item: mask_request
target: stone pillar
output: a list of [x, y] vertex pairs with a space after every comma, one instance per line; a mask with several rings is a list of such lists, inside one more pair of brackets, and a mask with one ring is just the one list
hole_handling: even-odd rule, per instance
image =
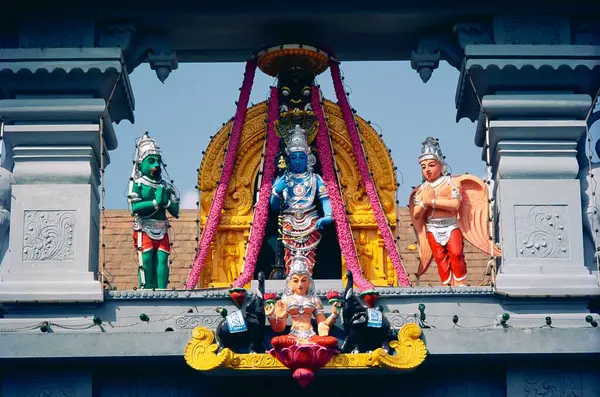
[[578, 33], [569, 21], [560, 18], [542, 19], [496, 18], [491, 26], [462, 26], [457, 29], [465, 54], [457, 96], [458, 118], [467, 117], [478, 121], [475, 143], [486, 151], [486, 117], [489, 124], [489, 141], [496, 197], [498, 232], [503, 254], [496, 282], [497, 292], [514, 296], [586, 296], [600, 293], [596, 278], [585, 265], [583, 245], [580, 184], [578, 178], [577, 145], [585, 133], [585, 119], [600, 84], [600, 45], [578, 45]]
[[[9, 249], [0, 271], [0, 301], [103, 301], [103, 289], [98, 279], [98, 262], [100, 215], [99, 203], [100, 165], [109, 163], [108, 150], [116, 149], [117, 141], [112, 125], [112, 120], [133, 119], [133, 101], [126, 68], [123, 63], [122, 50], [118, 48], [89, 48], [77, 49], [58, 48], [54, 49], [0, 49], [0, 85], [9, 92], [8, 99], [0, 100], [0, 115], [5, 121], [4, 141], [12, 164], [14, 178]], [[100, 119], [104, 115], [103, 140], [100, 131]], [[112, 99], [107, 107], [107, 102], [112, 92]]]

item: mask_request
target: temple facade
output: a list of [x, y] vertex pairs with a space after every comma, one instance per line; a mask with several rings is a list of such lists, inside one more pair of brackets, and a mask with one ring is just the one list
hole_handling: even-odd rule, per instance
[[[596, 107], [600, 84], [600, 5], [585, 1], [521, 4], [454, 2], [452, 10], [435, 12], [440, 2], [398, 6], [349, 2], [344, 5], [304, 4], [305, 9], [323, 10], [317, 14], [303, 12], [296, 6], [234, 3], [187, 6], [152, 2], [120, 4], [107, 0], [101, 4], [73, 6], [60, 1], [44, 7], [27, 1], [5, 7], [0, 18], [0, 135], [3, 162], [0, 175], [0, 380], [1, 396], [216, 396], [224, 393], [252, 396], [278, 392], [288, 395], [370, 393], [457, 397], [486, 396], [600, 396], [600, 355], [597, 193], [594, 156], [600, 149], [589, 128], [600, 116]], [[473, 122], [474, 144], [481, 148], [490, 173], [489, 215], [484, 211], [491, 251], [482, 254], [463, 227], [469, 275], [460, 286], [441, 286], [432, 270], [415, 280], [423, 261], [409, 220], [415, 207], [427, 200], [416, 199], [409, 209], [399, 207], [393, 195], [396, 180], [383, 145], [358, 115], [348, 123], [343, 102], [317, 98], [318, 87], [299, 85], [299, 92], [313, 100], [304, 104], [300, 127], [283, 125], [298, 118], [282, 87], [274, 87], [269, 101], [243, 110], [244, 128], [233, 120], [211, 141], [199, 172], [199, 210], [192, 212], [174, 210], [175, 193], [153, 203], [180, 217], [168, 226], [182, 232], [181, 255], [172, 266], [168, 288], [144, 288], [143, 239], [134, 247], [130, 214], [104, 209], [104, 171], [118, 142], [118, 122], [134, 122], [135, 102], [129, 75], [135, 68], [150, 67], [164, 84], [180, 62], [258, 61], [265, 74], [281, 66], [262, 49], [298, 43], [314, 45], [311, 68], [320, 72], [339, 62], [358, 60], [407, 60], [425, 84], [443, 60], [460, 71], [455, 104], [458, 120], [466, 117]], [[236, 294], [247, 292], [248, 307], [257, 299], [282, 301], [290, 294], [283, 278], [268, 277], [265, 294], [258, 275], [264, 260], [256, 253], [251, 273], [247, 265], [261, 201], [252, 196], [264, 186], [261, 176], [284, 170], [264, 165], [269, 153], [305, 153], [296, 175], [320, 171], [328, 185], [331, 211], [323, 189], [319, 191], [321, 218], [336, 217], [335, 225], [323, 226], [322, 242], [339, 242], [337, 273], [317, 276], [310, 291], [321, 338], [320, 302], [336, 302], [340, 290], [348, 303], [352, 284], [368, 307], [385, 315], [375, 327], [396, 330], [388, 352], [378, 348], [342, 352], [320, 366], [305, 385], [306, 373], [295, 375], [273, 341], [273, 353], [246, 354], [212, 342], [215, 335], [222, 345], [223, 308], [236, 313]], [[232, 201], [226, 197], [210, 239], [206, 238], [224, 174], [222, 163], [238, 130], [242, 148], [230, 178], [247, 179], [248, 197]], [[307, 234], [272, 245], [288, 275], [314, 276], [287, 256]], [[326, 308], [332, 336], [348, 340], [347, 319]], [[340, 189], [330, 187], [324, 146], [330, 149]], [[275, 184], [266, 191], [273, 199], [289, 187], [300, 196], [303, 184], [292, 180], [278, 192]], [[275, 130], [286, 150], [260, 143]], [[344, 236], [335, 199], [346, 204]], [[352, 191], [364, 189], [364, 204], [351, 202]], [[366, 174], [350, 167], [364, 158]], [[273, 230], [283, 236], [287, 226], [282, 220]], [[298, 143], [291, 138], [300, 129], [306, 134]], [[329, 140], [319, 135], [327, 120]], [[293, 47], [293, 56], [304, 54], [302, 45]], [[236, 269], [231, 275], [222, 270], [227, 264]], [[275, 331], [274, 314], [267, 314], [269, 323]], [[290, 81], [301, 82], [303, 77], [291, 74]], [[287, 308], [294, 325], [298, 315]], [[129, 200], [144, 198], [143, 189]], [[155, 152], [137, 157], [139, 164]]]

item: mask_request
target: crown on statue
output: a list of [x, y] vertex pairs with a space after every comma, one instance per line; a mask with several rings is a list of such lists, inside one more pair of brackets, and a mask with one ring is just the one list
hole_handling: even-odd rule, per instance
[[301, 255], [297, 255], [292, 257], [288, 272], [289, 276], [294, 274], [299, 275], [305, 274], [312, 275], [312, 268], [309, 264], [307, 258]]
[[155, 140], [149, 136], [150, 135], [146, 132], [137, 143], [136, 160], [141, 163], [144, 159], [150, 155], [161, 155], [161, 151]]
[[303, 152], [308, 155], [312, 153], [308, 143], [307, 134], [306, 130], [302, 129], [299, 125], [295, 125], [295, 126], [292, 130], [286, 146], [286, 153], [289, 154], [295, 152]]
[[434, 160], [438, 162], [443, 165], [446, 165], [445, 160], [441, 148], [439, 144], [439, 139], [431, 137], [427, 137], [425, 141], [422, 144], [421, 154], [418, 158], [419, 163], [426, 160]]

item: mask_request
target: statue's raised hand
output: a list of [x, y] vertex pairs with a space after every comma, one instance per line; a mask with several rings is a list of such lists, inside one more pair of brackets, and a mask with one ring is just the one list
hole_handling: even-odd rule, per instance
[[284, 176], [280, 176], [274, 183], [274, 190], [277, 195], [281, 195], [285, 189], [286, 187], [286, 180]]
[[287, 314], [287, 305], [282, 301], [280, 300], [275, 303], [274, 308], [275, 316], [279, 319], [283, 319]]
[[155, 199], [157, 203], [158, 206], [163, 207], [167, 204], [168, 200], [168, 197], [165, 190], [164, 186], [160, 185], [156, 188], [155, 197]]
[[269, 317], [273, 316], [275, 309], [275, 305], [273, 304], [266, 304], [264, 310], [266, 316]]
[[421, 189], [420, 196], [420, 198], [425, 206], [430, 206], [435, 198], [435, 192], [431, 186], [427, 185]]
[[341, 311], [341, 304], [340, 302], [336, 302], [332, 304], [332, 314], [336, 315], [334, 316], [339, 316]]

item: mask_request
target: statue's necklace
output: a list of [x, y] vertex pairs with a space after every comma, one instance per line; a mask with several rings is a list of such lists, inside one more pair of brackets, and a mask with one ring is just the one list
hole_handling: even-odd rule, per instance
[[140, 183], [145, 185], [156, 189], [158, 186], [162, 185], [162, 181], [156, 181], [152, 180], [144, 175], [142, 175], [138, 180], [138, 184], [140, 184]]
[[311, 184], [310, 181], [309, 172], [306, 173], [292, 174], [288, 181], [288, 186], [293, 188], [293, 193], [297, 196], [304, 196], [307, 192]]

